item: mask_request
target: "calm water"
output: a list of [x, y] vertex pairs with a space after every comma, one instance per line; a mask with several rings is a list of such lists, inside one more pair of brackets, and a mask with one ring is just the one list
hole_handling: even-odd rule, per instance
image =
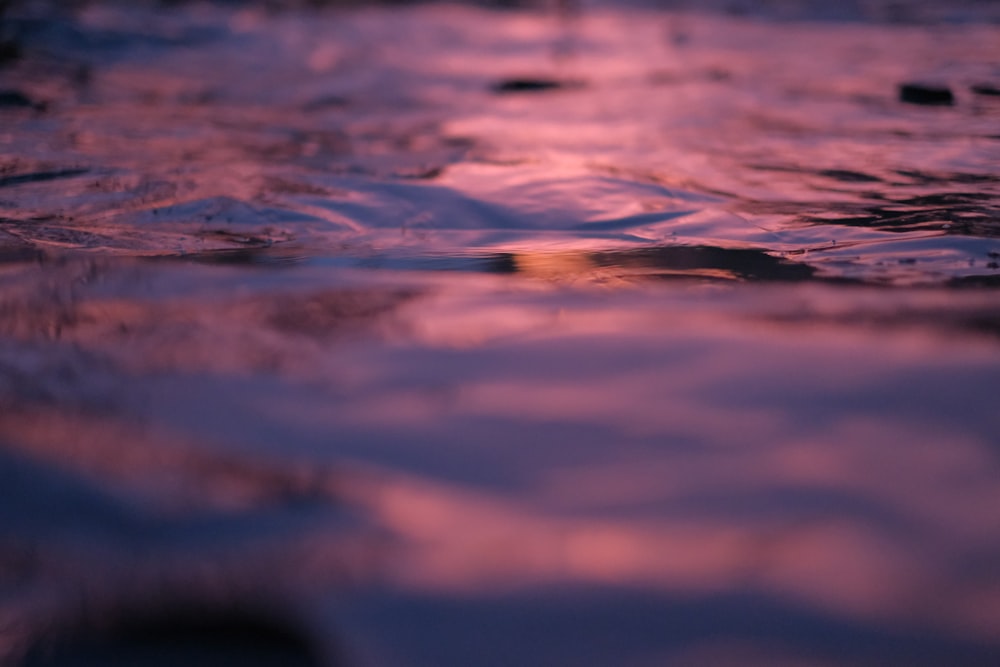
[[[179, 654], [155, 664], [195, 664], [182, 645], [206, 656], [222, 636], [278, 664], [445, 666], [476, 665], [1000, 665], [1000, 6], [996, 3], [798, 3], [719, 11], [588, 5], [582, 12], [427, 5], [270, 13], [256, 5], [157, 9], [102, 5], [71, 14], [16, 12], [2, 29], [23, 43], [0, 71], [0, 663], [33, 647], [28, 664], [121, 664], [165, 640]], [[948, 87], [951, 105], [902, 102], [899, 86], [910, 81]]]

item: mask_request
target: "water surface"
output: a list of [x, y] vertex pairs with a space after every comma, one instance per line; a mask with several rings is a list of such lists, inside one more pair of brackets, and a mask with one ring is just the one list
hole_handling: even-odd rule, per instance
[[[1000, 660], [1000, 415], [994, 401], [1000, 375], [1000, 97], [1000, 32], [993, 3], [847, 5], [836, 11], [809, 3], [772, 3], [746, 11], [588, 4], [581, 12], [426, 5], [272, 12], [255, 4], [169, 8], [101, 4], [62, 14], [13, 8], [5, 20], [24, 51], [0, 75], [0, 388], [0, 652], [14, 660], [32, 645], [31, 665], [134, 650], [113, 632], [120, 618], [168, 607], [187, 615], [263, 609], [308, 646], [313, 663], [360, 665], [991, 665]], [[907, 81], [948, 87], [951, 105], [914, 104], [899, 99]], [[78, 626], [97, 638], [97, 647], [66, 640]]]

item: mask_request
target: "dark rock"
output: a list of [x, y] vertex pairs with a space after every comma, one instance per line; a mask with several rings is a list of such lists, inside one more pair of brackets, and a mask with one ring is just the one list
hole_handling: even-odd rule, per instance
[[543, 92], [567, 88], [568, 84], [558, 80], [539, 78], [513, 78], [500, 81], [492, 86], [492, 91], [498, 94], [529, 93]]
[[1000, 85], [997, 85], [985, 83], [973, 84], [970, 88], [972, 92], [978, 95], [989, 96], [1000, 96]]
[[71, 168], [69, 169], [64, 169], [16, 174], [8, 176], [0, 176], [0, 188], [20, 185], [26, 183], [34, 183], [43, 182], [67, 178], [71, 178], [88, 173], [89, 169], [77, 168]]
[[137, 610], [73, 629], [33, 647], [22, 660], [22, 667], [78, 667], [100, 665], [162, 666], [171, 665], [246, 665], [252, 667], [279, 666], [286, 667], [318, 667], [327, 662], [307, 634], [294, 622], [275, 613], [253, 608], [211, 608], [196, 604], [189, 606], [173, 606], [152, 610]]
[[15, 61], [20, 58], [21, 54], [20, 44], [12, 40], [6, 40], [0, 39], [0, 66]]
[[0, 107], [12, 107], [33, 108], [35, 104], [31, 99], [19, 91], [15, 90], [0, 90]]
[[850, 183], [869, 183], [880, 182], [879, 178], [860, 172], [850, 170], [834, 169], [828, 169], [817, 172], [821, 175], [838, 181]]
[[22, 108], [33, 109], [40, 112], [47, 109], [47, 103], [35, 101], [30, 98], [18, 90], [0, 90], [0, 108]]
[[900, 101], [911, 104], [935, 106], [949, 106], [954, 104], [954, 97], [950, 89], [946, 86], [916, 83], [904, 83], [899, 86], [899, 95]]

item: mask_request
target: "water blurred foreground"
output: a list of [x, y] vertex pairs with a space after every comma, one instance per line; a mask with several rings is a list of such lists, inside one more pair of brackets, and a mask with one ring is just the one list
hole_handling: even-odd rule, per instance
[[1000, 12], [996, 3], [869, 3], [767, 3], [738, 12], [609, 4], [562, 10], [433, 5], [273, 11], [259, 4], [160, 6], [106, 3], [58, 13], [13, 7], [5, 18], [0, 100], [0, 661], [31, 664], [225, 664], [211, 651], [250, 652], [231, 664], [398, 665], [796, 665], [1000, 665]]

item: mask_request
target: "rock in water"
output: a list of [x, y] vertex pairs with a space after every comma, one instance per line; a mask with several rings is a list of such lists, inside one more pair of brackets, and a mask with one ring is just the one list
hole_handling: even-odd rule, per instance
[[138, 610], [66, 632], [50, 641], [40, 643], [29, 650], [20, 667], [82, 667], [94, 665], [129, 665], [133, 667], [179, 665], [194, 667], [204, 665], [244, 665], [248, 667], [318, 667], [327, 663], [305, 632], [289, 619], [257, 609], [215, 609], [196, 605], [147, 610]]
[[1000, 96], [1000, 85], [985, 83], [973, 84], [970, 88], [973, 93], [984, 96]]
[[0, 90], [0, 107], [31, 108], [35, 108], [37, 104], [21, 92], [16, 90]]
[[900, 85], [899, 90], [900, 101], [912, 104], [936, 106], [949, 106], [954, 104], [954, 97], [949, 87], [940, 85], [916, 83], [905, 83]]
[[539, 78], [514, 78], [503, 80], [494, 84], [492, 88], [494, 92], [500, 94], [523, 93], [535, 93], [561, 89], [567, 87], [567, 83], [556, 80]]

